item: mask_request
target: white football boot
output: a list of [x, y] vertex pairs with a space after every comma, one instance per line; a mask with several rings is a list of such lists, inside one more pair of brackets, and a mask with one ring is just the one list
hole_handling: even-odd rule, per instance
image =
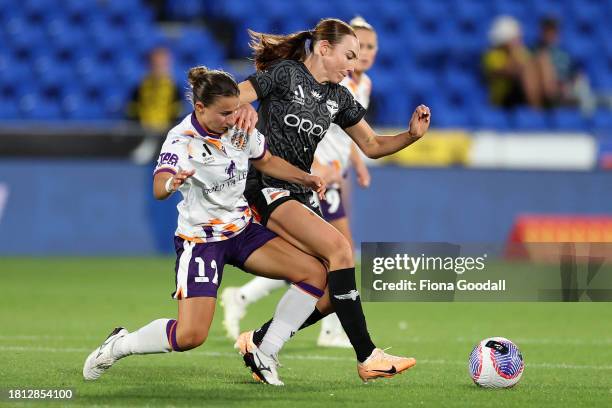
[[278, 359], [274, 356], [269, 356], [265, 354], [250, 340], [248, 346], [243, 346], [248, 347], [248, 351], [239, 346], [240, 352], [243, 356], [244, 363], [251, 371], [253, 378], [257, 381], [278, 386], [283, 386], [284, 384], [279, 378], [277, 369], [279, 365]]
[[246, 302], [241, 298], [238, 287], [228, 287], [221, 292], [221, 304], [224, 310], [223, 325], [226, 331], [227, 336], [233, 340], [238, 338], [240, 331], [240, 320], [245, 316], [246, 310]]
[[128, 330], [122, 327], [118, 327], [113, 330], [102, 344], [91, 353], [88, 356], [83, 367], [83, 377], [87, 380], [96, 380], [118, 360], [113, 354], [113, 346], [116, 340], [128, 334]]

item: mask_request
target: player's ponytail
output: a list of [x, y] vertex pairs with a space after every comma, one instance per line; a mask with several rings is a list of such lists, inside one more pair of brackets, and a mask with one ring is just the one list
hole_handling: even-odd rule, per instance
[[188, 93], [188, 97], [191, 103], [194, 104], [199, 101], [206, 106], [212, 105], [218, 97], [239, 96], [239, 90], [238, 85], [229, 73], [219, 70], [210, 70], [203, 66], [198, 66], [190, 69], [188, 73], [188, 82], [190, 86], [190, 90]]
[[314, 44], [319, 41], [326, 40], [333, 46], [339, 43], [345, 35], [356, 36], [352, 28], [347, 24], [341, 20], [328, 18], [320, 20], [314, 30], [302, 31], [287, 35], [280, 35], [260, 33], [250, 30], [248, 31], [251, 38], [250, 46], [253, 51], [254, 59], [257, 70], [265, 70], [274, 63], [279, 60], [292, 60], [303, 61], [309, 53], [314, 50]]

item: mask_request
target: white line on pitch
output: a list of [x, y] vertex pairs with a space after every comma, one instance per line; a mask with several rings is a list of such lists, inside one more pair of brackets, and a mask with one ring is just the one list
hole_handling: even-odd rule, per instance
[[[13, 351], [59, 353], [88, 353], [92, 349], [82, 348], [60, 348], [38, 347], [8, 346], [0, 346], [0, 351]], [[612, 365], [586, 365], [558, 363], [526, 363], [527, 367], [537, 368], [558, 369], [579, 369], [602, 370], [612, 370]], [[354, 362], [354, 358], [316, 355], [307, 355], [285, 354], [281, 357], [281, 360], [331, 361], [339, 361]], [[204, 351], [195, 350], [188, 353], [176, 353], [180, 355], [200, 355], [208, 357], [238, 358], [237, 353], [224, 352]], [[451, 365], [466, 365], [466, 362], [445, 360], [441, 359], [435, 360], [419, 359], [419, 363], [424, 364]]]
[[[513, 341], [520, 346], [522, 344], [545, 345], [586, 345], [584, 346], [612, 345], [612, 338], [590, 339], [566, 338], [512, 338]], [[72, 336], [50, 335], [0, 335], [0, 340], [14, 341], [19, 340], [33, 341], [42, 340], [99, 340], [102, 336]], [[415, 337], [402, 337], [401, 341], [405, 343], [431, 343], [438, 339]], [[477, 343], [476, 338], [458, 337], [453, 340], [459, 343]], [[216, 336], [209, 336], [208, 339], [214, 341], [221, 341], [225, 340], [229, 341], [227, 337], [220, 335]]]

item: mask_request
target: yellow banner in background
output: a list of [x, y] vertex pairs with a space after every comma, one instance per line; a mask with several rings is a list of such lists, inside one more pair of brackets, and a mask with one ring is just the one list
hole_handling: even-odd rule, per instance
[[[405, 149], [385, 158], [385, 162], [406, 166], [443, 167], [457, 165], [467, 165], [472, 141], [468, 132], [462, 131], [441, 131], [431, 130], [422, 139]], [[387, 133], [397, 133], [395, 132], [384, 132]]]

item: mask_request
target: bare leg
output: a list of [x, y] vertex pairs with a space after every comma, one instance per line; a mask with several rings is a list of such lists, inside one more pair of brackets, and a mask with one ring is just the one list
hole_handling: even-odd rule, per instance
[[329, 301], [337, 315], [355, 350], [359, 361], [365, 361], [375, 348], [369, 334], [358, 291], [356, 287], [354, 261], [351, 246], [346, 238], [335, 228], [299, 202], [291, 200], [281, 204], [271, 215], [267, 227], [303, 251], [320, 259], [325, 263], [329, 270], [328, 287], [329, 291], [328, 296], [319, 301], [322, 310], [323, 303]]
[[539, 77], [536, 65], [530, 60], [523, 64], [520, 78], [524, 93], [526, 96], [528, 104], [532, 107], [539, 108], [542, 106], [542, 91], [539, 79]]
[[178, 315], [176, 331], [176, 339], [179, 346], [182, 351], [191, 349], [199, 346], [204, 343], [207, 338], [209, 330], [215, 311], [216, 298], [212, 297], [196, 297], [184, 299], [178, 301]]
[[[326, 271], [322, 264], [315, 258], [306, 254], [281, 238], [276, 238], [271, 240], [251, 254], [245, 263], [245, 268], [253, 273], [271, 278], [281, 278], [289, 280], [293, 283], [278, 303], [274, 316], [259, 346], [260, 351], [269, 356], [275, 356], [289, 339], [313, 312], [317, 301], [322, 296], [326, 281]], [[250, 356], [245, 355], [245, 361], [250, 361]]]

